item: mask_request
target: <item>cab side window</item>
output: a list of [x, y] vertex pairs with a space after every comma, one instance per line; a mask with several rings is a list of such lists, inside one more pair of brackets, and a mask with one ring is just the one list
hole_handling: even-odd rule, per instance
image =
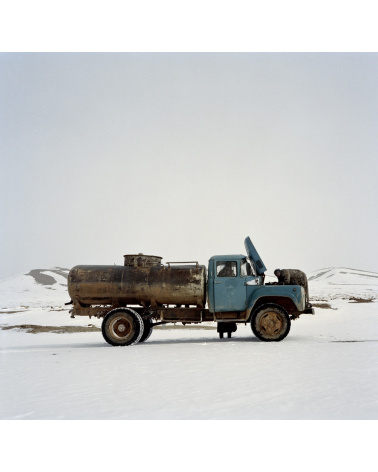
[[237, 265], [236, 261], [223, 261], [221, 262], [217, 262], [216, 271], [217, 276], [220, 277], [236, 277], [237, 273]]

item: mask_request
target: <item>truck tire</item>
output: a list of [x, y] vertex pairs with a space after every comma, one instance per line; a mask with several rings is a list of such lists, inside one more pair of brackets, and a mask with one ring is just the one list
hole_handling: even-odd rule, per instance
[[286, 337], [290, 330], [291, 324], [289, 316], [285, 309], [275, 304], [267, 304], [260, 307], [252, 314], [251, 321], [251, 327], [254, 334], [260, 340], [268, 342], [271, 341], [280, 341]]
[[143, 323], [144, 325], [142, 335], [139, 341], [140, 342], [144, 342], [148, 340], [151, 335], [153, 330], [153, 326], [151, 320], [147, 319], [143, 319]]
[[130, 308], [116, 308], [118, 309], [111, 310], [104, 318], [102, 325], [102, 333], [105, 341], [114, 346], [129, 346], [138, 343], [143, 333], [143, 321], [140, 315]]

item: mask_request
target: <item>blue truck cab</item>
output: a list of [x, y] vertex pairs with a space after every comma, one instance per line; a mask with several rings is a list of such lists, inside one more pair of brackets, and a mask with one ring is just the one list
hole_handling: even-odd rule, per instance
[[218, 331], [223, 338], [223, 332], [228, 332], [229, 338], [231, 332], [236, 331], [236, 322], [250, 322], [254, 334], [260, 339], [267, 341], [278, 341], [286, 337], [290, 329], [290, 320], [297, 317], [303, 313], [314, 313], [313, 309], [306, 309], [304, 288], [298, 285], [287, 285], [265, 284], [265, 274], [266, 268], [248, 236], [245, 240], [246, 255], [239, 254], [227, 255], [217, 255], [210, 258], [208, 268], [208, 303], [209, 311], [214, 314], [214, 320], [218, 322]]

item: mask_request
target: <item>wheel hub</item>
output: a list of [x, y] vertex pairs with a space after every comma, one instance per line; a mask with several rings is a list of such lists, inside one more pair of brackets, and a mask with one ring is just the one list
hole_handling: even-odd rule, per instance
[[131, 333], [132, 327], [129, 321], [123, 318], [119, 319], [116, 319], [112, 324], [111, 329], [115, 335], [122, 338], [127, 336]]
[[260, 329], [266, 333], [266, 334], [271, 335], [275, 334], [281, 330], [283, 325], [283, 321], [280, 315], [275, 312], [268, 312], [261, 318], [260, 325]]

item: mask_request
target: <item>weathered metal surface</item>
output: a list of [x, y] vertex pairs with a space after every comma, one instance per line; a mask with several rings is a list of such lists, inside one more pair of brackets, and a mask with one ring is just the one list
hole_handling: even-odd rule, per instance
[[168, 308], [158, 309], [157, 312], [158, 317], [162, 320], [176, 322], [176, 321], [192, 323], [200, 323], [204, 321], [208, 314], [208, 310], [203, 309], [189, 308], [179, 308]]
[[263, 315], [259, 320], [257, 328], [261, 331], [265, 332], [266, 334], [271, 336], [278, 332], [282, 330], [283, 325], [284, 321], [280, 314], [273, 311], [269, 311]]
[[75, 316], [89, 316], [90, 319], [93, 315], [93, 317], [100, 318], [104, 317], [113, 307], [112, 306], [102, 307], [104, 306], [84, 307], [81, 306], [77, 303], [76, 302], [71, 310], [70, 309], [71, 318], [75, 318]]
[[218, 312], [214, 313], [215, 319], [218, 321], [227, 320], [231, 320], [246, 321], [248, 317], [247, 311], [232, 311], [234, 312], [228, 311], [230, 312]]
[[74, 304], [89, 305], [110, 305], [114, 306], [139, 305], [157, 307], [164, 305], [193, 305], [203, 308], [206, 302], [206, 267], [201, 265], [193, 266], [189, 265], [169, 267], [160, 265], [150, 267], [128, 266], [75, 266], [68, 274], [68, 292]]
[[273, 302], [283, 307], [291, 313], [299, 311], [302, 312], [305, 308], [305, 293], [303, 287], [291, 285], [263, 285], [253, 286], [247, 285], [247, 298], [248, 308], [254, 309], [263, 303]]
[[160, 266], [161, 264], [162, 257], [158, 256], [145, 255], [142, 253], [140, 253], [136, 255], [124, 255], [124, 266], [139, 267], [151, 267]]

